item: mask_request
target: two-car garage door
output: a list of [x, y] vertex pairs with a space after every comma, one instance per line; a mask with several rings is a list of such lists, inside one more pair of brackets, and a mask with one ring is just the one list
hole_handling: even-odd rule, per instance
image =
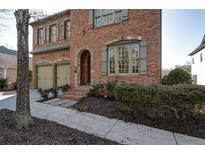
[[70, 76], [70, 68], [68, 64], [59, 64], [61, 65], [56, 65], [56, 74], [54, 79], [53, 75], [54, 76], [53, 70], [51, 65], [42, 66], [38, 66], [38, 79], [37, 84], [38, 82], [38, 88], [45, 89], [49, 89], [54, 87], [53, 83], [54, 84], [55, 82], [57, 87], [58, 87], [62, 85], [69, 84]]

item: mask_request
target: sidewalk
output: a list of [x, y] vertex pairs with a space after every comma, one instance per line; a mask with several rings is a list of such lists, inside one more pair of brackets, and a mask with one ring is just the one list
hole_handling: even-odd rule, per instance
[[[91, 134], [104, 138], [111, 140], [116, 141], [123, 144], [151, 144], [155, 145], [160, 144], [167, 144], [171, 145], [180, 144], [205, 144], [205, 140], [200, 138], [192, 137], [180, 134], [162, 130], [142, 125], [138, 124], [131, 123], [127, 123], [121, 120], [113, 119], [89, 113], [81, 112], [74, 110], [46, 104], [39, 103], [35, 102], [39, 98], [34, 91], [31, 95], [31, 112], [32, 116], [43, 119], [45, 119], [56, 122], [63, 125]], [[6, 108], [11, 110], [15, 110], [15, 95], [5, 100], [0, 100], [0, 108]], [[13, 98], [13, 104], [10, 103]], [[4, 107], [1, 106], [4, 104]]]

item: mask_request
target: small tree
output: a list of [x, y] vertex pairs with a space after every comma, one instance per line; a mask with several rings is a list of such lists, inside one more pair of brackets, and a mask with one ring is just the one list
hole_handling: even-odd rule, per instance
[[162, 80], [162, 84], [168, 84], [172, 85], [177, 84], [191, 84], [192, 82], [191, 75], [182, 69], [178, 68], [175, 69], [169, 72], [168, 76], [164, 77]]

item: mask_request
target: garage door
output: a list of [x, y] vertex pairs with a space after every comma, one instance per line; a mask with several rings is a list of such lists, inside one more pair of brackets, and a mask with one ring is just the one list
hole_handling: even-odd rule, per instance
[[53, 88], [53, 77], [52, 66], [39, 66], [38, 69], [38, 88], [47, 89]]
[[66, 64], [61, 64], [63, 65], [57, 65], [57, 87], [61, 86], [62, 85], [69, 84], [70, 78], [70, 66]]

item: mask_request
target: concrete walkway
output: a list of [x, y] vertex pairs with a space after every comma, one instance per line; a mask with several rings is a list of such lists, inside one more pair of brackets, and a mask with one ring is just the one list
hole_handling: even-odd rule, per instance
[[[81, 112], [75, 110], [63, 108], [58, 106], [48, 105], [50, 104], [37, 103], [36, 101], [40, 99], [36, 91], [32, 90], [30, 93], [31, 105], [31, 112], [32, 116], [43, 119], [45, 119], [56, 122], [63, 125], [91, 134], [104, 138], [111, 140], [116, 141], [123, 144], [144, 144], [148, 145], [150, 144], [154, 145], [159, 144], [173, 145], [178, 144], [205, 144], [205, 140], [200, 138], [192, 137], [180, 134], [162, 130], [142, 125], [138, 124], [131, 123], [127, 123], [123, 121], [115, 119], [112, 119], [97, 115], [89, 113]], [[6, 96], [0, 93], [0, 109], [5, 109], [15, 110], [15, 103], [16, 95], [11, 94], [10, 98], [7, 94]]]

